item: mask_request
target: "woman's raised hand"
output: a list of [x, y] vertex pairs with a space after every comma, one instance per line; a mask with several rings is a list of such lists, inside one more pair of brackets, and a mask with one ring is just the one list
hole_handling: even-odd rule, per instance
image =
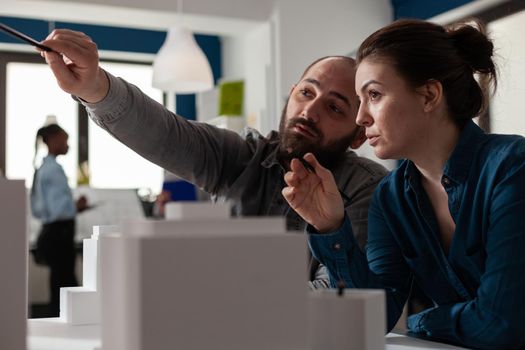
[[292, 208], [307, 222], [316, 228], [318, 232], [323, 233], [330, 232], [339, 228], [343, 222], [344, 214], [344, 207], [342, 199], [332, 173], [327, 169], [320, 165], [313, 154], [309, 153], [304, 156], [304, 160], [314, 169], [310, 172], [301, 162], [299, 159], [292, 159], [290, 166], [291, 170], [285, 174], [284, 179], [287, 185], [282, 191], [284, 197]]

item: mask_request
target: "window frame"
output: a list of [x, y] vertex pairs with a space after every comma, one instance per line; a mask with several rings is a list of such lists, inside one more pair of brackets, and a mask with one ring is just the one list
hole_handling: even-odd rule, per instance
[[[6, 78], [7, 74], [7, 64], [12, 62], [19, 63], [45, 63], [40, 55], [31, 53], [12, 51], [6, 51], [0, 50], [0, 144], [0, 175], [6, 175], [6, 152], [7, 146], [6, 141], [7, 137], [6, 132], [6, 101], [7, 83]], [[89, 119], [86, 109], [79, 103], [77, 104], [78, 146], [77, 164], [75, 164], [77, 168], [85, 161], [89, 162], [89, 127], [88, 125]], [[102, 58], [99, 60], [103, 63], [117, 63], [126, 64], [145, 65], [152, 66], [152, 62], [144, 60], [106, 59]], [[166, 107], [167, 98], [166, 93], [163, 93], [162, 103]]]
[[[489, 23], [525, 10], [525, 1], [519, 0], [510, 0], [502, 3], [498, 3], [493, 6], [473, 12], [463, 17], [453, 20], [455, 21], [442, 23], [444, 25], [458, 23], [463, 21], [467, 21], [472, 18], [477, 19], [482, 24], [484, 31], [488, 27]], [[493, 132], [492, 131], [490, 109], [491, 100], [489, 97], [485, 111], [478, 118], [480, 128], [482, 129], [487, 133]], [[480, 82], [484, 88], [488, 88], [488, 82], [484, 80]]]

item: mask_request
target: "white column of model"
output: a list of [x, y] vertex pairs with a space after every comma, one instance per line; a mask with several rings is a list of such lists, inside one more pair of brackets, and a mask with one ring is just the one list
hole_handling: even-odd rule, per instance
[[168, 220], [143, 220], [123, 223], [121, 236], [101, 236], [102, 292], [102, 349], [112, 350], [208, 349], [221, 350], [279, 350], [306, 349], [307, 294], [305, 265], [306, 257], [306, 244], [304, 234], [285, 233], [284, 218], [229, 218], [229, 207], [203, 203], [186, 204], [174, 203], [167, 207]]
[[28, 251], [26, 221], [26, 190], [23, 180], [11, 181], [0, 178], [0, 193], [2, 198], [0, 202], [0, 278], [2, 282], [0, 289], [0, 349], [21, 350], [26, 350], [27, 288], [27, 267]]
[[64, 287], [60, 289], [60, 320], [72, 325], [100, 324], [100, 279], [99, 238], [101, 234], [112, 233], [118, 230], [116, 226], [94, 226], [92, 235], [90, 239], [84, 239], [83, 244], [83, 282], [81, 287]]

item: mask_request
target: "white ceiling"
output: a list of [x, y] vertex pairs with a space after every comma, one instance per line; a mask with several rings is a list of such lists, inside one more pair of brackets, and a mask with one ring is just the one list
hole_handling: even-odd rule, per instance
[[173, 0], [31, 0], [1, 0], [0, 5], [0, 15], [60, 21], [69, 21], [96, 24], [122, 26], [138, 28], [164, 30], [174, 25], [182, 24], [196, 32], [207, 34], [226, 35], [233, 36], [240, 35], [269, 19], [273, 9], [274, 0], [188, 0], [182, 4], [182, 14], [179, 10], [181, 1]]
[[[184, 1], [176, 0], [78, 0], [57, 0], [72, 3], [88, 3], [149, 10], [179, 12], [181, 6], [183, 13], [198, 15], [227, 17], [232, 18], [248, 20], [266, 20], [271, 14], [274, 0], [188, 0]], [[38, 1], [47, 1], [45, 0], [35, 0]]]

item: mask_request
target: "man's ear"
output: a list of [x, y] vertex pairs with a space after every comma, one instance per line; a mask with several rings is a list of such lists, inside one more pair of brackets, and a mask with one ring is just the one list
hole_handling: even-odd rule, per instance
[[423, 108], [424, 112], [431, 112], [440, 104], [443, 99], [443, 89], [442, 85], [439, 81], [434, 79], [430, 79], [423, 85], [417, 89], [423, 98]]
[[350, 146], [353, 149], [358, 149], [366, 140], [366, 132], [364, 127], [360, 126], [358, 126], [358, 130]]

